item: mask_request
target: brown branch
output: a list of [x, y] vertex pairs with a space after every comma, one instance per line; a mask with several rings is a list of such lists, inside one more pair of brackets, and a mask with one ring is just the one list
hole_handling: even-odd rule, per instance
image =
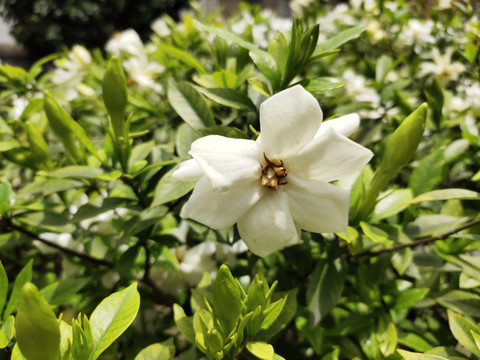
[[349, 260], [353, 261], [361, 257], [370, 256], [377, 256], [384, 253], [394, 252], [394, 251], [415, 247], [420, 245], [424, 245], [432, 243], [436, 241], [445, 239], [452, 235], [469, 228], [474, 226], [480, 224], [480, 219], [477, 219], [466, 224], [460, 227], [445, 233], [439, 235], [420, 238], [415, 240], [410, 243], [399, 244], [387, 248], [376, 250], [372, 250], [361, 252], [357, 254], [351, 255], [347, 253], [345, 257]]
[[103, 259], [99, 259], [83, 253], [67, 248], [61, 246], [51, 241], [42, 238], [35, 233], [18, 225], [13, 223], [11, 220], [12, 219], [5, 218], [1, 219], [4, 224], [7, 230], [9, 229], [18, 232], [42, 243], [48, 246], [59, 250], [64, 253], [71, 255], [80, 259], [88, 261], [95, 264], [106, 266], [112, 268], [114, 264], [109, 261]]

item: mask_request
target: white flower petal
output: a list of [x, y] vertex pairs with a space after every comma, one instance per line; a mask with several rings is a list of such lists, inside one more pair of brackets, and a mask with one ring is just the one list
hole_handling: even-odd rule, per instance
[[211, 135], [199, 139], [192, 143], [190, 154], [198, 163], [209, 180], [213, 189], [223, 192], [227, 192], [234, 187], [243, 185], [255, 180], [260, 179], [261, 173], [261, 168], [260, 163], [261, 155], [257, 142], [250, 140], [228, 138], [216, 135]]
[[262, 149], [270, 159], [281, 159], [291, 154], [295, 154], [311, 140], [319, 128], [323, 117], [322, 112], [317, 100], [301, 86], [298, 85], [281, 92], [271, 97], [262, 103], [260, 107], [260, 115], [261, 143]]
[[259, 256], [264, 257], [276, 251], [300, 242], [298, 231], [292, 219], [289, 207], [287, 194], [281, 189], [275, 191], [268, 189], [264, 189], [264, 194], [261, 200], [257, 202], [253, 208], [244, 215], [238, 222], [237, 226], [242, 239], [248, 247], [250, 251]]
[[296, 224], [305, 230], [318, 233], [329, 232], [344, 232], [348, 224], [348, 215], [350, 192], [347, 190], [335, 187], [334, 185], [318, 181], [304, 179], [292, 176], [289, 180], [286, 191], [288, 195], [291, 213]]
[[354, 113], [346, 115], [334, 119], [323, 122], [320, 127], [318, 131], [315, 135], [315, 139], [320, 136], [330, 128], [332, 128], [339, 133], [347, 137], [351, 135], [358, 129], [360, 122], [360, 118], [358, 114]]
[[198, 181], [203, 174], [202, 168], [198, 165], [197, 161], [193, 159], [190, 159], [180, 163], [179, 168], [172, 173], [172, 177], [179, 180], [184, 181]]
[[360, 170], [371, 158], [373, 154], [370, 150], [337, 133], [333, 128], [328, 128], [322, 135], [316, 138], [295, 156], [284, 160], [285, 167], [289, 175], [292, 174], [305, 178], [328, 182], [346, 177]]
[[227, 193], [223, 193], [215, 192], [206, 176], [202, 176], [196, 185], [191, 196], [180, 212], [183, 218], [190, 218], [217, 230], [227, 229], [233, 226], [247, 211], [251, 209], [260, 198], [262, 194], [262, 188], [259, 181], [250, 183], [246, 185], [236, 188]]

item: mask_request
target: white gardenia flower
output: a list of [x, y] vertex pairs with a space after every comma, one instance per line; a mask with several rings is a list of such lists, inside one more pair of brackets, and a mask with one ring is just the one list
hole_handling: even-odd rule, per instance
[[105, 47], [108, 52], [115, 56], [119, 57], [133, 55], [137, 55], [143, 53], [144, 51], [143, 43], [138, 34], [134, 29], [128, 29], [121, 32], [116, 33], [107, 43]]
[[158, 93], [163, 93], [163, 86], [154, 80], [157, 76], [165, 71], [165, 67], [160, 63], [149, 60], [146, 54], [141, 53], [137, 56], [130, 58], [122, 63], [128, 75], [129, 80], [136, 84], [141, 90], [152, 90]]
[[434, 24], [433, 20], [426, 20], [422, 21], [417, 19], [410, 19], [402, 31], [399, 35], [398, 39], [400, 44], [407, 45], [416, 45], [414, 50], [418, 53], [422, 52], [420, 45], [425, 44], [431, 44], [435, 43], [435, 39], [432, 35]]
[[346, 177], [360, 170], [372, 158], [372, 152], [347, 138], [359, 125], [359, 115], [352, 114], [322, 123], [322, 111], [316, 99], [302, 87], [298, 85], [272, 96], [260, 105], [260, 126], [261, 134], [256, 140], [236, 139], [213, 135], [200, 138], [192, 144], [190, 153], [193, 159], [185, 161], [173, 175], [177, 179], [187, 181], [198, 180], [191, 196], [182, 209], [181, 216], [195, 220], [214, 229], [228, 229], [236, 223], [241, 237], [251, 251], [260, 256], [266, 256], [278, 250], [300, 242], [300, 229], [319, 233], [345, 231], [348, 221], [349, 191], [328, 183]]
[[465, 66], [459, 62], [452, 62], [451, 60], [454, 50], [453, 48], [448, 48], [442, 54], [437, 48], [433, 48], [431, 56], [433, 61], [429, 62], [424, 62], [419, 65], [419, 76], [423, 76], [427, 75], [432, 74], [436, 75], [440, 81], [442, 85], [446, 85], [449, 81], [453, 81], [457, 80], [460, 74], [466, 70]]

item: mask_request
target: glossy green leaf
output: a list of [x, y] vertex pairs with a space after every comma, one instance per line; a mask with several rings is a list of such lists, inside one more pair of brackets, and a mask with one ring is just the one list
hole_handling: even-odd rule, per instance
[[409, 188], [411, 189], [414, 196], [424, 193], [433, 189], [442, 179], [442, 172], [444, 164], [443, 157], [444, 159], [444, 153], [443, 149], [439, 149], [420, 160], [419, 164], [413, 171], [409, 181]]
[[432, 110], [432, 118], [435, 124], [439, 126], [442, 120], [443, 114], [443, 109], [445, 98], [442, 87], [438, 79], [434, 79], [429, 86], [427, 86], [424, 90], [425, 95]]
[[193, 317], [187, 317], [182, 307], [175, 303], [173, 307], [174, 315], [174, 319], [179, 329], [186, 339], [192, 343], [195, 343], [195, 332], [193, 326]]
[[33, 260], [30, 260], [22, 269], [18, 274], [15, 280], [11, 293], [7, 306], [3, 315], [3, 320], [5, 321], [9, 315], [16, 311], [18, 306], [20, 302], [22, 290], [23, 286], [27, 283], [31, 281], [32, 277], [32, 270]]
[[415, 353], [408, 351], [399, 349], [398, 352], [405, 360], [447, 360], [449, 359], [440, 356], [434, 355], [428, 355], [419, 353]]
[[308, 284], [306, 296], [306, 302], [312, 317], [312, 326], [314, 326], [328, 314], [336, 305], [343, 291], [345, 276], [344, 272], [338, 269], [334, 263], [327, 260], [320, 260], [317, 264]]
[[123, 290], [110, 295], [99, 304], [90, 317], [90, 321], [92, 328], [92, 332], [94, 343], [93, 351], [88, 360], [96, 360], [104, 350], [109, 346], [128, 328], [135, 318], [139, 308], [140, 302], [140, 297], [137, 288], [137, 284], [134, 283]]
[[50, 172], [46, 175], [50, 177], [67, 178], [80, 178], [80, 179], [84, 178], [88, 179], [89, 178], [95, 178], [104, 172], [100, 169], [95, 167], [85, 166], [66, 166], [56, 170]]
[[201, 135], [186, 123], [182, 123], [178, 128], [176, 134], [176, 140], [175, 144], [177, 153], [180, 157], [187, 158], [189, 152], [191, 148], [191, 144], [197, 139], [201, 137]]
[[323, 77], [318, 78], [310, 79], [304, 82], [304, 86], [307, 91], [314, 93], [319, 93], [332, 90], [341, 88], [345, 86], [345, 83], [337, 79], [333, 78]]
[[161, 42], [157, 42], [156, 45], [168, 55], [174, 57], [182, 62], [188, 66], [194, 69], [203, 74], [206, 74], [207, 72], [197, 59], [185, 51], [178, 48]]
[[84, 186], [82, 182], [76, 180], [66, 179], [40, 179], [36, 181], [32, 182], [28, 184], [18, 192], [18, 196], [32, 195], [40, 193], [47, 195], [60, 192], [61, 191], [68, 190]]
[[110, 117], [112, 127], [116, 139], [125, 138], [126, 136], [126, 130], [125, 111], [127, 103], [127, 87], [125, 73], [119, 59], [113, 56], [108, 63], [104, 75], [102, 85], [102, 93], [104, 102]]
[[412, 204], [431, 201], [448, 200], [454, 200], [452, 199], [461, 200], [480, 200], [480, 193], [471, 190], [465, 189], [459, 189], [454, 188], [450, 189], [442, 189], [430, 191], [417, 196], [409, 202]]
[[226, 265], [222, 265], [219, 270], [212, 287], [213, 293], [213, 308], [214, 312], [223, 325], [226, 333], [228, 334], [234, 327], [239, 319], [242, 307], [242, 301], [240, 288], [236, 280], [232, 275], [229, 269]]
[[381, 199], [376, 205], [371, 220], [374, 221], [378, 221], [387, 218], [396, 214], [400, 212], [406, 208], [410, 204], [413, 197], [412, 193], [410, 189], [400, 189], [387, 192], [385, 196], [380, 195]]
[[163, 342], [150, 345], [142, 350], [135, 358], [135, 360], [173, 360], [175, 356], [175, 347], [174, 343], [173, 338], [171, 338]]
[[459, 314], [450, 310], [447, 310], [449, 327], [452, 333], [459, 343], [473, 353], [476, 357], [480, 357], [480, 349], [477, 347], [471, 331], [478, 333], [480, 333], [480, 327], [469, 318], [463, 314]]
[[415, 238], [423, 237], [430, 235], [437, 235], [442, 233], [447, 232], [459, 226], [469, 218], [461, 217], [462, 218], [439, 214], [435, 214], [433, 215], [426, 215], [420, 216], [412, 222], [407, 225], [405, 229], [405, 233], [409, 236]]
[[389, 56], [387, 55], [383, 55], [377, 60], [376, 64], [375, 79], [378, 82], [383, 82], [385, 78], [388, 73], [392, 68], [393, 63], [393, 59]]
[[212, 100], [222, 105], [230, 107], [236, 109], [244, 110], [257, 111], [255, 106], [248, 96], [241, 92], [235, 89], [229, 88], [208, 88], [196, 87], [200, 92]]
[[363, 32], [366, 26], [360, 25], [358, 26], [352, 27], [348, 29], [344, 30], [333, 36], [321, 44], [317, 45], [317, 46], [312, 56], [317, 56], [323, 52], [335, 49], [339, 47], [349, 41], [359, 37]]
[[56, 360], [58, 355], [60, 343], [60, 332], [58, 320], [47, 302], [33, 284], [28, 282], [22, 287], [21, 296], [21, 300], [15, 320], [15, 334], [17, 343], [22, 354], [30, 360]]
[[395, 298], [395, 300], [393, 308], [398, 309], [407, 309], [412, 307], [426, 296], [429, 290], [430, 289], [424, 288], [412, 288], [401, 291]]
[[155, 189], [153, 203], [152, 201], [151, 207], [155, 207], [169, 202], [177, 199], [183, 196], [189, 192], [195, 186], [195, 182], [186, 182], [175, 179], [171, 176], [176, 169], [174, 168], [165, 174], [157, 184]]
[[13, 315], [11, 315], [7, 317], [7, 319], [1, 324], [0, 329], [0, 349], [2, 349], [6, 347], [10, 342], [14, 334], [14, 329], [15, 319]]
[[195, 130], [196, 130], [215, 125], [215, 121], [212, 113], [205, 100], [192, 85], [186, 82], [176, 82], [171, 77], [168, 82], [168, 88], [167, 95], [170, 103], [180, 117]]
[[435, 299], [439, 304], [445, 307], [458, 313], [470, 315], [476, 317], [480, 317], [480, 296], [474, 293], [460, 290], [452, 290], [441, 296]]
[[246, 344], [246, 346], [247, 350], [252, 354], [259, 359], [266, 360], [273, 360], [274, 358], [274, 350], [273, 346], [267, 343], [259, 341], [251, 341]]
[[479, 334], [473, 330], [471, 330], [471, 334], [473, 338], [478, 349], [480, 350], [480, 334]]

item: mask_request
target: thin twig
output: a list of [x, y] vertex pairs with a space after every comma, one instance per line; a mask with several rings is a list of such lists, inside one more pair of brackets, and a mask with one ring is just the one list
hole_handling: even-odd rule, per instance
[[27, 236], [33, 239], [37, 240], [46, 245], [57, 249], [64, 253], [71, 255], [80, 259], [84, 260], [100, 265], [106, 266], [112, 268], [113, 264], [109, 261], [103, 259], [99, 259], [91, 256], [84, 253], [78, 252], [69, 248], [63, 247], [54, 242], [44, 239], [29, 230], [24, 228], [19, 225], [15, 224], [9, 219], [3, 218], [2, 220], [7, 228], [18, 232]]
[[368, 256], [377, 256], [384, 253], [387, 253], [407, 248], [410, 248], [435, 242], [436, 241], [445, 239], [452, 235], [457, 233], [461, 231], [474, 226], [480, 224], [480, 219], [477, 219], [466, 224], [460, 227], [445, 233], [439, 235], [420, 238], [409, 243], [400, 244], [389, 247], [384, 249], [364, 251], [354, 255], [346, 255], [347, 258], [352, 261], [356, 260], [358, 258]]

